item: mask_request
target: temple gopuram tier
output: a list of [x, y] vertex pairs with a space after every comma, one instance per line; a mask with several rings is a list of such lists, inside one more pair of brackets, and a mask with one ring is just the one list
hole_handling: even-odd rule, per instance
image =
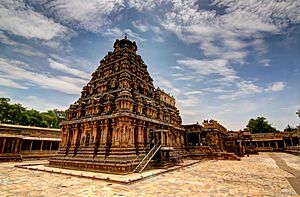
[[109, 53], [100, 61], [100, 65], [92, 75], [90, 82], [82, 89], [81, 96], [75, 103], [70, 105], [67, 114], [67, 120], [61, 123], [62, 127], [62, 139], [58, 153], [55, 157], [50, 159], [50, 166], [93, 171], [120, 173], [126, 173], [134, 171], [141, 171], [155, 160], [158, 163], [166, 163], [175, 158], [175, 150], [183, 149], [185, 132], [179, 112], [175, 105], [175, 101], [174, 97], [160, 89], [154, 87], [152, 79], [147, 70], [147, 66], [143, 61], [140, 55], [137, 54], [137, 47], [136, 43], [129, 40], [126, 37], [121, 40], [116, 40], [114, 44], [114, 51]]

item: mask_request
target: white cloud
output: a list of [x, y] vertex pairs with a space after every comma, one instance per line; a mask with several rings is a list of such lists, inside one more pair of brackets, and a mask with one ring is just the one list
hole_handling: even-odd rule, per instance
[[194, 94], [198, 95], [196, 94], [202, 94], [203, 92], [199, 90], [194, 90], [196, 91], [191, 91], [183, 93], [186, 95], [196, 95]]
[[87, 73], [77, 69], [73, 68], [66, 64], [60, 63], [50, 58], [48, 59], [49, 63], [49, 66], [53, 69], [58, 70], [64, 73], [70, 74], [77, 77], [88, 80], [89, 79], [91, 78], [91, 75]]
[[75, 83], [70, 82], [64, 78], [66, 76], [55, 76], [55, 77], [48, 74], [42, 74], [35, 71], [30, 71], [25, 69], [30, 67], [29, 65], [22, 62], [0, 58], [0, 72], [4, 73], [7, 79], [13, 80], [14, 82], [19, 83], [23, 82], [22, 84], [30, 83], [29, 84], [37, 86], [42, 88], [55, 90], [68, 94], [79, 94], [83, 85], [87, 83], [87, 81], [85, 80], [73, 78], [67, 78], [69, 79], [73, 79], [77, 81], [81, 80], [81, 83], [73, 84]]
[[129, 6], [130, 7], [135, 8], [141, 12], [143, 12], [144, 10], [151, 11], [149, 10], [153, 10], [159, 6], [161, 4], [162, 0], [146, 0], [148, 1], [140, 0], [128, 0], [127, 2]]
[[271, 60], [267, 59], [264, 59], [257, 61], [263, 65], [263, 66], [267, 67], [272, 66], [270, 64]]
[[181, 92], [178, 88], [174, 87], [173, 83], [170, 81], [162, 77], [158, 76], [154, 76], [153, 79], [154, 77], [154, 82], [158, 83], [157, 84], [157, 86], [158, 86], [162, 89], [166, 89], [167, 91], [168, 92], [172, 92], [170, 93], [177, 95], [175, 94], [180, 94]]
[[283, 82], [275, 82], [273, 83], [268, 85], [268, 87], [264, 90], [268, 92], [273, 92], [280, 91], [284, 90], [284, 89], [286, 86], [287, 85]]
[[207, 60], [201, 60], [189, 58], [190, 59], [181, 60], [177, 60], [177, 63], [181, 66], [191, 69], [197, 73], [198, 74], [205, 76], [216, 74], [220, 76], [225, 76], [223, 77], [229, 76], [233, 76], [235, 79], [236, 75], [236, 71], [233, 69], [228, 65], [228, 61], [223, 59]]
[[27, 89], [27, 87], [26, 87], [21, 84], [10, 79], [4, 78], [5, 76], [0, 75], [0, 86], [2, 86], [12, 88]]
[[25, 6], [25, 4], [21, 1], [13, 1], [3, 0], [0, 5], [0, 28], [3, 30], [15, 35], [24, 37], [29, 39], [33, 38], [37, 38], [43, 40], [50, 40], [54, 38], [64, 36], [68, 32], [68, 28], [65, 27], [60, 24], [53, 21], [41, 14], [32, 10], [29, 6]]
[[144, 24], [139, 21], [133, 21], [132, 23], [134, 27], [141, 31], [142, 32], [146, 32], [150, 30], [149, 24]]
[[[251, 0], [247, 1], [229, 0], [215, 0], [209, 5], [211, 9], [202, 9], [199, 5], [199, 1], [195, 0], [184, 1], [180, 0], [175, 1], [170, 0], [165, 3], [169, 5], [169, 9], [165, 9], [161, 22], [162, 26], [167, 30], [172, 32], [180, 39], [189, 44], [191, 43], [198, 44], [199, 48], [208, 59], [224, 59], [230, 62], [244, 64], [247, 57], [253, 49], [258, 57], [267, 51], [264, 45], [262, 32], [274, 34], [286, 33], [283, 28], [288, 26], [289, 23], [300, 23], [300, 1], [289, 0], [285, 1], [261, 1]], [[219, 15], [220, 10], [225, 11]], [[263, 65], [268, 66], [268, 62]]]
[[221, 95], [217, 98], [224, 99], [237, 99], [237, 98], [246, 96], [251, 95], [258, 93], [264, 92], [262, 91], [264, 90], [260, 87], [256, 85], [251, 81], [241, 81], [237, 83], [236, 82], [237, 90], [231, 92], [231, 93]]
[[143, 42], [147, 40], [141, 37], [136, 33], [135, 33], [130, 29], [125, 29], [124, 32], [125, 33], [130, 37], [128, 38], [133, 38], [135, 40], [139, 40], [137, 41]]
[[225, 93], [230, 91], [224, 89], [221, 87], [209, 87], [211, 88], [206, 88], [202, 89], [203, 91], [215, 93]]
[[39, 57], [43, 57], [47, 56], [45, 54], [30, 47], [24, 44], [19, 43], [16, 47], [12, 48], [11, 51], [17, 53], [21, 54], [25, 56], [31, 57], [35, 56]]
[[92, 1], [78, 0], [56, 0], [52, 1], [49, 1], [41, 5], [46, 8], [47, 12], [53, 14], [62, 22], [77, 28], [83, 29], [87, 31], [100, 33], [106, 29], [102, 27], [109, 26], [112, 22], [112, 17], [110, 17], [112, 13], [116, 13], [123, 8], [124, 8], [124, 4], [123, 0], [96, 0]]

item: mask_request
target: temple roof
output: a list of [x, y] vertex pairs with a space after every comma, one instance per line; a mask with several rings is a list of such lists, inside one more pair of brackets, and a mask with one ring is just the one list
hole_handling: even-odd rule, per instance
[[119, 39], [116, 40], [114, 44], [114, 49], [117, 51], [124, 48], [127, 48], [133, 51], [134, 52], [138, 51], [137, 50], [137, 46], [135, 41], [133, 41], [133, 42], [127, 39], [127, 36], [125, 36], [124, 39], [119, 40]]

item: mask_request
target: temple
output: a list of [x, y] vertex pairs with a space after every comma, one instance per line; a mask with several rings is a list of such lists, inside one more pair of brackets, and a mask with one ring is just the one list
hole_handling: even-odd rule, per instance
[[156, 89], [153, 84], [153, 80], [147, 70], [147, 66], [143, 61], [140, 55], [137, 54], [137, 44], [125, 38], [114, 42], [114, 51], [109, 53], [100, 61], [100, 65], [92, 75], [90, 82], [82, 89], [81, 96], [76, 102], [69, 107], [66, 121], [62, 122], [62, 140], [58, 154], [50, 160], [50, 165], [65, 168], [77, 168], [95, 171], [108, 171], [118, 173], [123, 173], [143, 170], [150, 162], [154, 156], [157, 164], [169, 165], [171, 161], [175, 159], [179, 152], [183, 150], [185, 133], [179, 111], [175, 105], [175, 99], [169, 94], [158, 88]]
[[[225, 159], [238, 160], [245, 155], [256, 154], [261, 145], [261, 149], [283, 150], [287, 149], [286, 145], [299, 145], [299, 132], [292, 134], [278, 134], [263, 136], [261, 140], [259, 135], [253, 135], [248, 130], [238, 131], [228, 131], [225, 127], [215, 120], [205, 120], [200, 124], [183, 125], [174, 97], [159, 88], [154, 88], [153, 81], [141, 56], [137, 54], [137, 44], [125, 38], [114, 42], [114, 52], [109, 52], [100, 62], [99, 67], [92, 74], [91, 79], [87, 85], [83, 87], [80, 98], [69, 107], [66, 120], [61, 123], [62, 138], [58, 152], [54, 157], [49, 159], [49, 165], [53, 167], [66, 168], [109, 173], [124, 174], [134, 172], [141, 172], [147, 168], [167, 168], [182, 162], [183, 158], [194, 159]], [[294, 152], [300, 150], [289, 148]]]

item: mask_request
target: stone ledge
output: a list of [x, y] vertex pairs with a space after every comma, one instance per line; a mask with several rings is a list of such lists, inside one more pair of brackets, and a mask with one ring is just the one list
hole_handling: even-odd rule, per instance
[[144, 172], [140, 173], [133, 173], [125, 175], [120, 175], [104, 173], [95, 172], [91, 172], [76, 170], [65, 169], [59, 168], [49, 167], [47, 166], [48, 162], [47, 163], [43, 163], [19, 164], [15, 165], [14, 167], [30, 170], [45, 172], [59, 174], [72, 176], [76, 177], [92, 179], [96, 180], [100, 180], [113, 183], [121, 184], [125, 185], [130, 184], [144, 180], [155, 176], [163, 174], [180, 169], [186, 167], [193, 165], [197, 163], [201, 162], [201, 160], [185, 160], [183, 164], [166, 169], [160, 169], [148, 170]]

